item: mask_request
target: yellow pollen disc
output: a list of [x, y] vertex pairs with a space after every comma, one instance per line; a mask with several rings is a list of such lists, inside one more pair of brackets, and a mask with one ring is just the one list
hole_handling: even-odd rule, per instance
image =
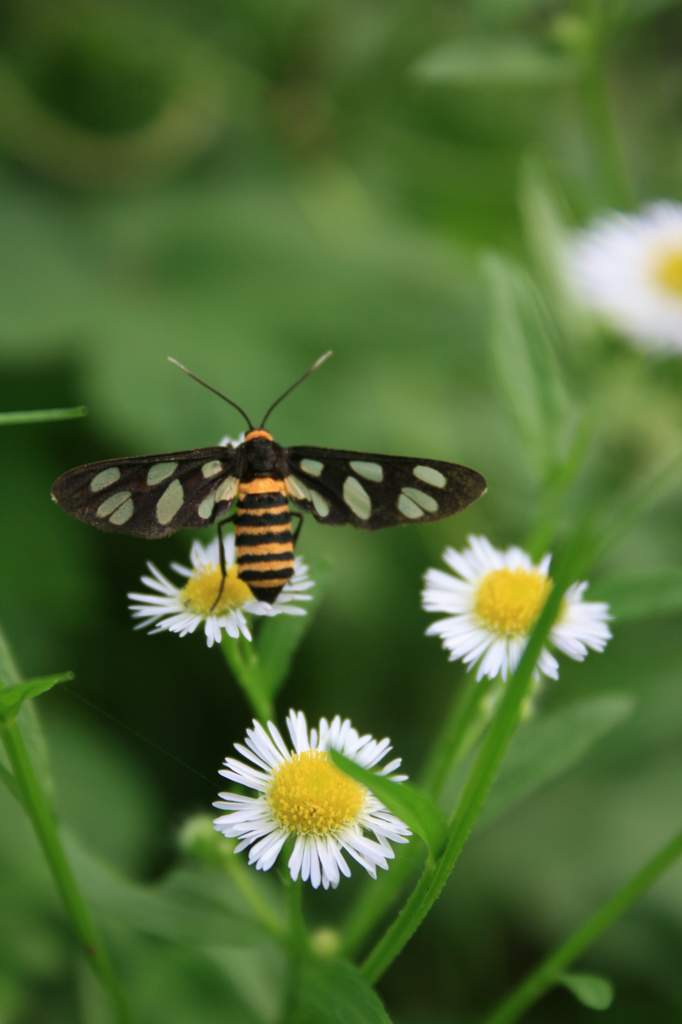
[[552, 580], [536, 570], [516, 569], [504, 568], [492, 571], [485, 575], [478, 586], [475, 597], [474, 612], [486, 627], [494, 632], [505, 636], [524, 635], [529, 632], [542, 609], [552, 587]]
[[248, 585], [238, 577], [236, 564], [228, 568], [222, 593], [214, 609], [213, 604], [220, 590], [221, 571], [219, 566], [207, 565], [194, 573], [180, 592], [180, 599], [185, 607], [193, 613], [205, 616], [210, 614], [219, 615], [239, 608], [247, 602], [253, 600], [253, 595]]
[[669, 292], [673, 293], [675, 297], [682, 298], [682, 239], [678, 246], [663, 247], [658, 253], [654, 262], [653, 271], [656, 282]]
[[276, 771], [267, 794], [267, 799], [277, 822], [289, 832], [306, 835], [327, 836], [356, 820], [363, 806], [365, 795], [364, 787], [341, 772], [333, 765], [325, 751], [310, 750], [294, 755]]

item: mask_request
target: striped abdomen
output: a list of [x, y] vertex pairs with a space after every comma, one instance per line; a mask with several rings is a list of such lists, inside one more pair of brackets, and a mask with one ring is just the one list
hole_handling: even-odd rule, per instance
[[240, 482], [235, 526], [239, 577], [249, 585], [256, 599], [272, 603], [294, 571], [293, 539], [291, 529], [291, 518], [283, 480], [269, 477], [258, 477], [248, 482]]

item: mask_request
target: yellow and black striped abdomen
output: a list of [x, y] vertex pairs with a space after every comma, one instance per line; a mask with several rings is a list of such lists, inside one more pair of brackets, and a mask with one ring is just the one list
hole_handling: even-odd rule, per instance
[[239, 577], [248, 584], [256, 599], [273, 603], [294, 570], [293, 538], [291, 528], [291, 518], [283, 480], [269, 477], [259, 477], [239, 485], [235, 524], [236, 530], [237, 560]]

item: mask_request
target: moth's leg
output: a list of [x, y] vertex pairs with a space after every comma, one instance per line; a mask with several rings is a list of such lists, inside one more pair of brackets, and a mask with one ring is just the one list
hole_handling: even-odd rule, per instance
[[304, 517], [301, 513], [295, 512], [291, 512], [291, 519], [297, 518], [298, 522], [294, 531], [293, 536], [293, 544], [295, 548], [298, 539], [301, 532], [304, 519]]
[[211, 614], [217, 606], [222, 596], [223, 591], [227, 574], [227, 568], [225, 560], [225, 556], [222, 530], [223, 526], [234, 521], [236, 517], [236, 513], [216, 523], [219, 545], [219, 559], [221, 574], [220, 585], [216, 596], [210, 608], [209, 614]]

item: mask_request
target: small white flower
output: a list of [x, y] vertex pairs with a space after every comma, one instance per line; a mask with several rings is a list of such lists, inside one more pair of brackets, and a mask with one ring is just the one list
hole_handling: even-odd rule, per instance
[[633, 214], [611, 212], [598, 219], [589, 227], [577, 233], [569, 244], [567, 255], [568, 275], [579, 299], [598, 317], [647, 350], [682, 352], [682, 204], [669, 201], [658, 201]]
[[[552, 587], [549, 571], [551, 556], [545, 555], [536, 566], [527, 554], [517, 546], [498, 551], [484, 536], [470, 536], [468, 548], [460, 552], [448, 547], [444, 553], [444, 560], [455, 575], [435, 569], [427, 570], [421, 603], [426, 611], [446, 613], [448, 617], [436, 621], [427, 628], [426, 634], [439, 636], [451, 660], [461, 660], [470, 668], [476, 667], [476, 679], [501, 677], [504, 681], [517, 667], [530, 633]], [[559, 616], [551, 630], [549, 640], [552, 645], [574, 660], [583, 661], [589, 650], [602, 651], [612, 635], [608, 626], [609, 610], [607, 603], [583, 601], [587, 583], [578, 582], [571, 585], [564, 595]], [[538, 660], [537, 674], [558, 679], [559, 661], [544, 647]]]
[[363, 767], [395, 781], [404, 781], [407, 776], [394, 774], [402, 762], [398, 757], [377, 768], [392, 748], [388, 739], [376, 740], [369, 735], [360, 735], [347, 718], [320, 719], [318, 727], [309, 729], [303, 712], [290, 711], [286, 721], [291, 748], [271, 721], [265, 728], [256, 720], [246, 734], [245, 743], [234, 746], [244, 760], [227, 757], [220, 775], [259, 794], [254, 797], [222, 791], [213, 806], [228, 811], [213, 822], [217, 832], [239, 840], [235, 853], [249, 848], [248, 862], [260, 870], [270, 870], [289, 836], [295, 841], [287, 864], [293, 880], [309, 881], [313, 887], [336, 888], [342, 875], [347, 877], [351, 874], [344, 853], [354, 859], [375, 879], [377, 868], [386, 869], [394, 854], [390, 843], [405, 843], [411, 831], [363, 786], [337, 769], [326, 753], [335, 749]]
[[146, 562], [150, 574], [141, 576], [141, 581], [151, 592], [132, 592], [127, 595], [132, 602], [129, 606], [132, 617], [139, 620], [137, 628], [151, 627], [150, 633], [168, 631], [184, 636], [193, 633], [202, 623], [208, 647], [220, 642], [223, 630], [232, 639], [242, 636], [251, 641], [246, 615], [269, 616], [281, 614], [304, 615], [306, 610], [297, 603], [311, 600], [309, 591], [314, 585], [308, 574], [308, 567], [301, 557], [295, 559], [294, 572], [273, 604], [255, 600], [249, 586], [238, 577], [235, 556], [235, 539], [232, 533], [224, 538], [225, 561], [228, 571], [219, 601], [213, 606], [220, 587], [219, 542], [217, 537], [206, 546], [195, 540], [190, 549], [190, 567], [171, 562], [171, 568], [186, 581], [182, 586], [170, 581], [152, 562]]

